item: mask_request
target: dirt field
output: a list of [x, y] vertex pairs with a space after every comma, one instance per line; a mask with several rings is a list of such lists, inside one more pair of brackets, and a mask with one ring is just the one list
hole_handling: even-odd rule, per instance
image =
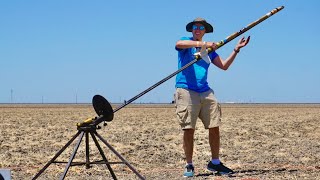
[[[195, 142], [194, 159], [196, 175], [193, 179], [281, 179], [320, 179], [320, 104], [297, 104], [293, 105], [279, 104], [274, 105], [248, 104], [237, 105], [233, 104], [223, 104], [222, 108], [223, 112], [223, 126], [221, 126], [221, 159], [228, 166], [237, 172], [230, 176], [221, 176], [208, 172], [205, 168], [210, 157], [207, 132], [198, 120]], [[0, 169], [11, 169], [12, 179], [31, 179], [77, 132], [75, 124], [96, 115], [91, 105], [0, 105]], [[183, 167], [185, 163], [182, 148], [182, 133], [175, 117], [173, 105], [159, 106], [132, 106], [126, 107], [115, 113], [114, 120], [107, 125], [96, 131], [103, 137], [134, 167], [147, 179], [186, 179], [182, 177]], [[90, 179], [94, 180], [105, 179], [112, 179], [106, 165], [92, 165], [91, 169], [86, 169], [84, 165], [70, 167], [66, 179]], [[65, 169], [66, 164], [51, 164], [47, 169], [38, 179], [58, 179]], [[139, 179], [125, 164], [113, 164], [112, 167], [118, 179]], [[57, 161], [68, 161], [73, 150], [77, 139], [58, 157]], [[101, 156], [90, 137], [90, 160], [101, 160]], [[85, 140], [83, 139], [74, 162], [85, 162]], [[99, 140], [106, 156], [110, 162], [121, 161]]]

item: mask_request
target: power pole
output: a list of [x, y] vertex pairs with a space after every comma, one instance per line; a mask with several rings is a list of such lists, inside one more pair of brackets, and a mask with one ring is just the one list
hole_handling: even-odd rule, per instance
[[11, 94], [11, 103], [13, 103], [13, 90], [12, 88], [10, 92]]

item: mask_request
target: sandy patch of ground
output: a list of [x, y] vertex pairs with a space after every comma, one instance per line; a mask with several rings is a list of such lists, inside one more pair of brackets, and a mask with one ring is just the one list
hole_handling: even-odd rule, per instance
[[[320, 179], [320, 105], [303, 104], [287, 105], [283, 104], [279, 105], [267, 105], [251, 104], [235, 105], [222, 105], [223, 115], [223, 124], [221, 128], [221, 159], [228, 166], [234, 169], [237, 173], [231, 176], [220, 176], [207, 172], [205, 168], [210, 156], [207, 134], [200, 121], [198, 121], [195, 139], [194, 161], [196, 168], [196, 175], [193, 179]], [[0, 105], [0, 168], [11, 169], [13, 179], [31, 179], [72, 137], [77, 131], [75, 124], [96, 115], [91, 105]], [[182, 172], [185, 161], [182, 149], [182, 133], [175, 117], [173, 104], [164, 106], [130, 106], [122, 109], [116, 113], [113, 121], [98, 131], [120, 154], [144, 176], [148, 179], [182, 179]], [[94, 165], [89, 170], [83, 166], [74, 166], [70, 168], [66, 179], [112, 179], [108, 170], [104, 165]], [[38, 179], [58, 179], [65, 168], [65, 164], [52, 164]], [[118, 179], [138, 179], [125, 164], [111, 165]], [[59, 156], [58, 161], [68, 161], [75, 145], [75, 141]], [[92, 160], [100, 160], [101, 158], [90, 137], [90, 155]], [[84, 138], [74, 161], [85, 161]], [[100, 143], [109, 161], [120, 161], [106, 146]]]

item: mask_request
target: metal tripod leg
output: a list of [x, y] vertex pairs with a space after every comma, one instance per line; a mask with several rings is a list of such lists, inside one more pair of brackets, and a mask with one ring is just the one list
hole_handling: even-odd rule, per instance
[[124, 163], [137, 175], [140, 179], [145, 180], [145, 178], [136, 171], [132, 165], [131, 167], [131, 164], [118, 153], [105, 139], [96, 132], [93, 133], [109, 148], [116, 156], [117, 154], [117, 157], [121, 159], [123, 163]]
[[89, 139], [88, 132], [85, 133], [85, 138], [86, 152], [86, 169], [89, 169], [90, 167], [90, 163], [89, 154], [90, 156], [89, 149]]
[[37, 179], [50, 165], [51, 164], [55, 161], [58, 156], [60, 156], [61, 153], [70, 145], [81, 132], [79, 130], [66, 144], [61, 150], [59, 150], [57, 154], [42, 168], [32, 179], [33, 180]]
[[74, 158], [80, 145], [80, 144], [85, 132], [83, 130], [80, 134], [80, 136], [77, 143], [71, 156], [66, 166], [65, 170], [63, 174], [60, 178], [60, 180], [63, 180], [65, 177]]
[[107, 159], [103, 152], [102, 148], [101, 147], [96, 138], [94, 133], [90, 132], [91, 136], [95, 143], [104, 161], [112, 176], [114, 180], [118, 179], [117, 178]]

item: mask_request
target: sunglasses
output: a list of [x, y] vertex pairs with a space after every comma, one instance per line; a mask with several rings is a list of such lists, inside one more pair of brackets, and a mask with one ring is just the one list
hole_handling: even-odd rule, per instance
[[198, 30], [196, 29], [203, 30], [206, 28], [202, 25], [200, 26], [194, 25], [192, 27], [193, 30]]

